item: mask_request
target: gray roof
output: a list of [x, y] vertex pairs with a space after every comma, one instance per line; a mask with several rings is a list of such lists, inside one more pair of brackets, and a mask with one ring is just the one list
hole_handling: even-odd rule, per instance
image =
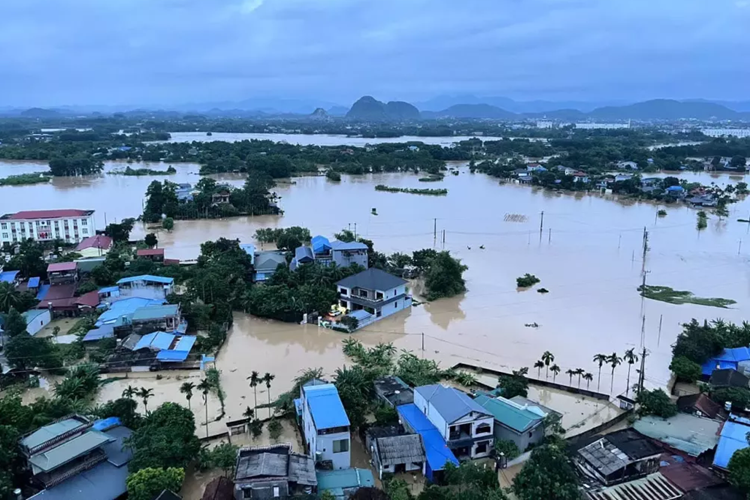
[[410, 463], [417, 463], [425, 461], [425, 452], [420, 434], [408, 434], [404, 435], [377, 438], [375, 441], [379, 454], [381, 465], [392, 465]]
[[289, 456], [285, 454], [266, 452], [240, 457], [238, 463], [235, 477], [237, 480], [244, 479], [276, 477], [287, 477], [287, 472], [289, 460]]
[[368, 250], [367, 245], [361, 242], [345, 242], [334, 240], [331, 244], [332, 249], [337, 251], [341, 251]]
[[177, 315], [179, 311], [179, 305], [175, 304], [168, 304], [166, 305], [158, 305], [142, 307], [138, 309], [133, 313], [132, 320], [135, 321], [141, 321], [156, 320]]
[[669, 445], [674, 448], [693, 456], [697, 456], [715, 447], [718, 443], [721, 423], [717, 421], [688, 414], [680, 413], [666, 420], [661, 418], [650, 416], [641, 418], [635, 422], [633, 427], [640, 433]]
[[49, 472], [74, 459], [92, 451], [100, 447], [109, 442], [112, 438], [99, 431], [90, 430], [82, 434], [64, 442], [59, 445], [36, 454], [30, 457], [29, 461], [33, 466], [35, 473], [42, 472]]
[[31, 450], [43, 444], [59, 437], [78, 428], [83, 428], [89, 425], [88, 420], [82, 417], [76, 416], [72, 416], [45, 426], [37, 430], [20, 440], [20, 444], [29, 450]]
[[447, 423], [449, 424], [473, 412], [492, 417], [491, 413], [477, 403], [466, 394], [459, 390], [451, 387], [447, 387], [439, 384], [434, 384], [415, 388], [415, 393], [419, 394], [434, 407]]
[[413, 403], [413, 390], [400, 378], [396, 376], [388, 376], [375, 380], [374, 384], [376, 393], [381, 397], [385, 399], [393, 406], [399, 406], [403, 404], [408, 404]]
[[371, 290], [377, 290], [386, 291], [408, 283], [401, 278], [392, 275], [386, 272], [376, 268], [371, 268], [367, 270], [344, 279], [337, 283], [338, 286], [348, 288], [361, 288]]
[[314, 260], [313, 252], [311, 248], [307, 246], [300, 246], [295, 249], [295, 257], [298, 262], [302, 262], [303, 259], [310, 260], [310, 261]]
[[289, 480], [301, 485], [312, 486], [317, 485], [317, 477], [315, 471], [315, 463], [311, 458], [305, 455], [297, 454], [292, 453], [289, 457]]
[[248, 448], [240, 450], [235, 473], [235, 481], [244, 482], [256, 480], [265, 481], [275, 478], [300, 484], [313, 486], [317, 484], [314, 461], [308, 456], [291, 453], [291, 445], [278, 445], [265, 448]]
[[123, 349], [131, 350], [131, 351], [135, 349], [136, 345], [141, 341], [143, 335], [136, 334], [134, 333], [127, 336], [123, 341], [121, 345]]
[[283, 252], [273, 251], [269, 251], [267, 252], [261, 252], [256, 255], [255, 262], [255, 268], [257, 272], [270, 271], [275, 271], [278, 265], [286, 265], [286, 259]]
[[579, 455], [601, 474], [606, 477], [622, 469], [632, 462], [630, 458], [623, 452], [605, 438], [601, 438], [578, 450]]

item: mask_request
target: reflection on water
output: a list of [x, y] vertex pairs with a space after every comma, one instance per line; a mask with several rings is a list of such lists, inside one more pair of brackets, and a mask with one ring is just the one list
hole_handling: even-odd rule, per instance
[[[284, 216], [244, 217], [222, 220], [178, 221], [171, 233], [159, 232], [159, 242], [170, 258], [192, 258], [198, 255], [201, 242], [224, 237], [250, 241], [258, 227], [307, 226], [314, 233], [329, 235], [351, 225], [362, 236], [372, 239], [380, 252], [408, 252], [427, 247], [448, 250], [470, 268], [465, 274], [467, 292], [461, 297], [440, 300], [379, 321], [355, 335], [369, 345], [384, 341], [421, 353], [422, 332], [425, 336], [425, 354], [447, 366], [463, 361], [503, 370], [531, 366], [548, 349], [562, 370], [581, 368], [596, 374], [592, 356], [640, 346], [641, 300], [637, 292], [643, 268], [649, 270], [648, 283], [694, 292], [697, 296], [733, 298], [738, 304], [727, 309], [646, 301], [647, 384], [665, 385], [669, 377], [670, 348], [685, 321], [721, 318], [739, 323], [748, 316], [750, 227], [736, 221], [750, 213], [748, 201], [730, 205], [730, 216], [721, 222], [711, 214], [707, 229], [697, 232], [695, 211], [681, 205], [661, 206], [645, 202], [619, 203], [611, 197], [563, 194], [513, 185], [500, 185], [494, 178], [463, 171], [436, 184], [450, 191], [444, 198], [374, 191], [375, 184], [422, 188], [417, 175], [383, 174], [356, 177], [344, 176], [341, 183], [333, 183], [322, 177], [303, 177], [277, 187]], [[307, 326], [277, 323], [239, 315], [217, 362], [228, 387], [228, 414], [234, 416], [247, 405], [249, 390], [245, 379], [251, 370], [276, 374], [271, 395], [287, 390], [293, 378], [306, 367], [323, 367], [328, 376], [347, 361], [340, 352], [342, 334]], [[0, 213], [20, 210], [81, 207], [97, 210], [97, 226], [103, 229], [105, 212], [109, 221], [139, 214], [150, 177], [101, 176], [55, 179], [51, 184], [0, 188]], [[536, 275], [549, 294], [516, 290], [516, 278], [528, 272]], [[169, 180], [197, 182], [197, 165], [174, 165], [179, 172]], [[704, 183], [728, 181], [728, 177], [690, 173], [681, 176]], [[626, 367], [615, 369], [614, 392], [625, 389]], [[641, 261], [644, 226], [649, 230], [649, 250], [645, 264]], [[505, 222], [505, 214], [526, 215], [526, 222]], [[602, 388], [610, 388], [610, 370], [602, 372]], [[0, 176], [18, 166], [0, 166]], [[666, 218], [655, 217], [659, 208], [667, 210]], [[134, 237], [144, 235], [145, 228], [138, 225]], [[525, 328], [526, 323], [539, 323], [539, 329]], [[540, 231], [542, 210], [545, 222]], [[241, 177], [230, 182], [242, 184]], [[370, 215], [374, 206], [379, 215]]]

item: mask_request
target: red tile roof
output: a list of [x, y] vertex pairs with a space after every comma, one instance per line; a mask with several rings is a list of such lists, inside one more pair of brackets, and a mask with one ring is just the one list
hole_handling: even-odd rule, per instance
[[23, 211], [12, 214], [8, 214], [2, 217], [4, 219], [11, 219], [15, 220], [24, 219], [45, 219], [69, 217], [80, 217], [87, 216], [93, 213], [93, 210], [67, 209], [61, 209], [59, 210], [51, 210]]
[[82, 250], [90, 248], [108, 249], [111, 248], [113, 242], [111, 238], [107, 236], [103, 235], [97, 235], [90, 237], [86, 238], [81, 241], [76, 248], [76, 250]]
[[49, 264], [48, 269], [47, 267], [47, 272], [55, 272], [74, 271], [78, 265], [74, 262], [62, 262], [58, 263]]
[[151, 256], [164, 255], [164, 249], [162, 248], [159, 248], [155, 249], [143, 249], [137, 250], [137, 256]]

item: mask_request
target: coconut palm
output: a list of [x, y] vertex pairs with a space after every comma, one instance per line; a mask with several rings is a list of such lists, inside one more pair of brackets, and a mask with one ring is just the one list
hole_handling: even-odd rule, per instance
[[250, 381], [250, 387], [252, 387], [254, 391], [254, 402], [255, 400], [254, 408], [257, 408], [257, 387], [261, 381], [259, 376], [259, 372], [255, 371], [252, 371], [250, 376], [246, 378]]
[[548, 376], [550, 364], [554, 362], [555, 358], [553, 354], [549, 351], [545, 351], [542, 356], [541, 358], [544, 363], [545, 367], [547, 367], [546, 375], [546, 379]]
[[569, 375], [569, 384], [572, 385], [572, 377], [576, 374], [575, 370], [571, 369], [567, 369], [565, 373]]
[[143, 400], [144, 408], [146, 412], [147, 414], [148, 412], [147, 403], [149, 398], [153, 396], [153, 389], [140, 388], [137, 392], [136, 395]]
[[206, 437], [208, 438], [208, 410], [207, 401], [209, 392], [211, 389], [211, 385], [209, 381], [205, 378], [195, 387], [202, 393], [204, 402], [205, 410]]
[[614, 374], [616, 367], [622, 364], [623, 359], [616, 354], [618, 353], [612, 353], [608, 358], [608, 362], [612, 368], [611, 377], [611, 391], [613, 390]]
[[122, 393], [122, 397], [129, 399], [133, 399], [133, 398], [138, 392], [135, 388], [129, 385]]
[[541, 360], [539, 360], [535, 362], [534, 367], [538, 369], [538, 377], [540, 377], [540, 374], [541, 368], [545, 366], [543, 361]]
[[181, 393], [184, 394], [188, 402], [189, 409], [191, 410], [191, 399], [193, 395], [193, 391], [197, 385], [191, 382], [186, 382], [181, 385], [180, 390]]
[[273, 375], [269, 373], [265, 373], [263, 377], [262, 378], [262, 382], [264, 382], [267, 388], [268, 399], [269, 409], [269, 419], [271, 416], [271, 395], [270, 391], [271, 383], [275, 378], [275, 375]]
[[609, 361], [609, 357], [605, 354], [597, 354], [593, 357], [593, 361], [598, 364], [598, 375], [597, 390], [599, 390], [600, 385], [601, 371], [604, 363], [606, 363]]
[[561, 370], [559, 366], [555, 364], [554, 364], [548, 369], [553, 372], [553, 382], [554, 382], [557, 375]]
[[583, 379], [587, 381], [587, 391], [589, 388], [590, 383], [593, 379], [593, 374], [587, 372], [583, 374]]
[[248, 406], [244, 412], [243, 411], [243, 416], [249, 420], [251, 420], [254, 418], [255, 414], [254, 410], [252, 409]]
[[581, 368], [576, 368], [578, 369], [574, 370], [574, 374], [578, 376], [578, 386], [580, 389], [581, 379], [582, 376], [585, 372], [585, 370]]
[[624, 361], [628, 364], [627, 385], [626, 393], [629, 393], [630, 386], [629, 379], [630, 381], [630, 376], [632, 365], [639, 361], [638, 355], [634, 353], [634, 348], [629, 348], [631, 349], [626, 350], [623, 357]]

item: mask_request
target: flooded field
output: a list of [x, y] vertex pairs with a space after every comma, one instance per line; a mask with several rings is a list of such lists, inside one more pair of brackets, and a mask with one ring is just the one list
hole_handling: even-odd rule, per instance
[[[434, 197], [374, 191], [375, 184], [423, 188], [416, 175], [384, 174], [345, 178], [335, 184], [322, 177], [303, 177], [277, 187], [284, 216], [176, 222], [174, 231], [158, 235], [170, 258], [194, 258], [202, 241], [224, 237], [251, 241], [256, 228], [301, 225], [328, 236], [346, 226], [373, 240], [379, 252], [408, 252], [429, 246], [449, 250], [470, 268], [465, 274], [468, 290], [464, 295], [427, 304], [378, 322], [355, 334], [368, 346], [384, 341], [419, 353], [424, 332], [424, 356], [436, 359], [446, 367], [462, 361], [505, 371], [534, 364], [544, 351], [551, 351], [562, 371], [579, 368], [598, 374], [591, 357], [641, 346], [641, 299], [636, 289], [646, 268], [648, 283], [690, 291], [698, 296], [730, 298], [738, 303], [728, 309], [645, 301], [648, 385], [664, 386], [669, 378], [670, 346], [686, 321], [720, 318], [739, 323], [748, 317], [750, 226], [736, 219], [749, 217], [750, 202], [729, 205], [730, 216], [722, 221], [711, 214], [706, 230], [696, 231], [696, 211], [680, 205], [663, 207], [650, 203], [624, 203], [596, 195], [557, 193], [513, 185], [500, 185], [497, 180], [479, 174], [471, 175], [463, 167], [461, 174], [434, 184], [449, 191], [446, 197]], [[272, 397], [290, 388], [293, 378], [306, 367], [322, 367], [329, 376], [346, 361], [340, 351], [342, 334], [313, 327], [265, 321], [238, 313], [227, 342], [216, 360], [227, 395], [227, 417], [236, 419], [253, 397], [246, 378], [252, 370], [273, 373]], [[105, 211], [109, 220], [139, 215], [149, 177], [101, 176], [53, 180], [50, 184], [0, 188], [0, 212], [48, 208], [95, 208], [98, 228], [103, 228]], [[149, 406], [164, 400], [184, 401], [175, 374], [137, 382], [156, 389]], [[627, 365], [616, 368], [613, 381], [606, 365], [601, 374], [602, 391], [625, 392]], [[516, 289], [515, 278], [528, 272], [536, 275], [550, 294]], [[169, 180], [196, 182], [198, 166], [175, 164], [178, 173]], [[705, 184], [737, 182], [727, 175], [679, 174]], [[104, 387], [102, 399], [117, 398], [129, 381], [118, 381]], [[39, 166], [0, 164], [0, 177], [19, 168], [34, 172]], [[206, 420], [201, 399], [197, 394], [192, 405], [199, 422]], [[644, 226], [649, 230], [649, 249], [645, 264], [641, 258]], [[209, 400], [209, 421], [219, 412], [218, 401]], [[506, 222], [506, 214], [525, 215], [525, 222]], [[267, 399], [265, 386], [258, 391], [259, 402]], [[223, 423], [209, 424], [211, 434], [223, 427]], [[655, 216], [661, 207], [669, 214], [662, 219]], [[537, 322], [538, 329], [523, 326]], [[139, 225], [135, 237], [145, 231]], [[229, 180], [240, 185], [241, 177]], [[125, 168], [122, 163], [107, 168]], [[374, 207], [380, 215], [369, 215]]]

